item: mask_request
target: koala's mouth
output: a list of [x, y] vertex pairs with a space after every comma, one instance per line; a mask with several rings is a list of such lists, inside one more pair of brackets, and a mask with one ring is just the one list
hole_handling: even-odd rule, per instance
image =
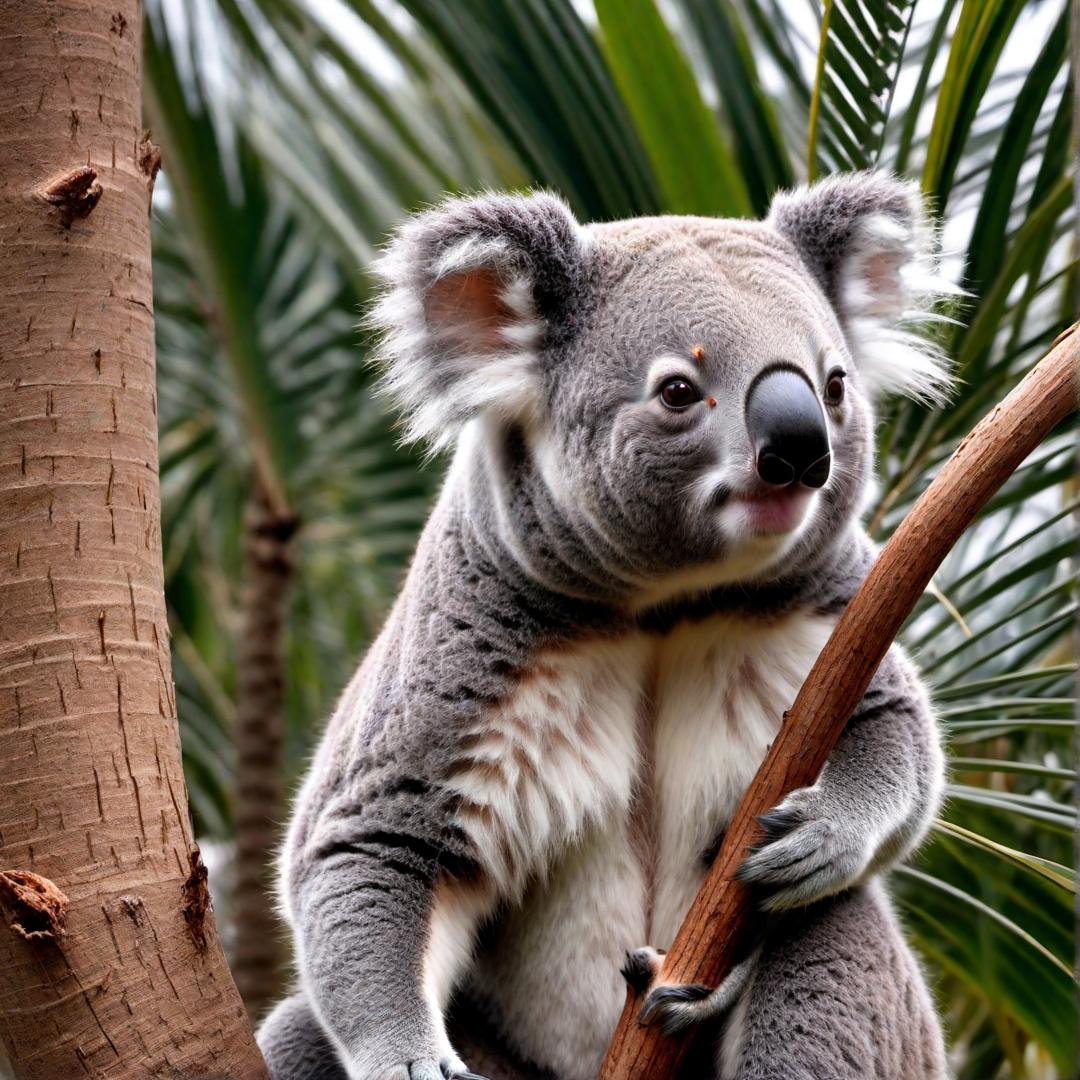
[[790, 533], [803, 524], [816, 492], [799, 485], [792, 485], [781, 489], [759, 489], [731, 496], [730, 504], [736, 512], [742, 526], [752, 534], [764, 536]]

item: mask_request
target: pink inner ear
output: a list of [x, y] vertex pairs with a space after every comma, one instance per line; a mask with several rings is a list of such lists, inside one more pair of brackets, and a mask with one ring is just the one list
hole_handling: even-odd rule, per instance
[[869, 290], [870, 296], [867, 314], [886, 316], [895, 316], [903, 305], [904, 300], [901, 271], [905, 258], [900, 253], [888, 251], [874, 254], [865, 259], [862, 268]]
[[500, 331], [513, 321], [514, 313], [503, 298], [503, 284], [494, 272], [484, 268], [445, 275], [429, 287], [424, 299], [425, 316], [430, 329], [444, 344], [454, 351], [490, 353], [505, 348], [506, 342]]

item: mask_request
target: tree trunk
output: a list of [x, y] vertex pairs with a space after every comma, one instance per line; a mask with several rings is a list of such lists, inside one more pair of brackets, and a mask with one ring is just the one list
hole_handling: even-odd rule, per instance
[[234, 807], [236, 834], [235, 938], [234, 976], [250, 1016], [256, 1020], [279, 995], [284, 956], [281, 943], [284, 931], [273, 904], [273, 857], [284, 815], [283, 781], [284, 627], [293, 573], [290, 542], [297, 525], [295, 519], [274, 510], [257, 483], [245, 524], [244, 551], [245, 572], [242, 637], [239, 646], [237, 672], [237, 720], [235, 734], [237, 765]]
[[148, 206], [158, 155], [140, 128], [141, 4], [132, 0], [0, 0], [4, 39], [0, 81], [0, 450], [0, 1034], [14, 1074], [21, 1078], [220, 1076], [245, 1080], [267, 1076], [207, 909], [206, 873], [192, 838], [180, 757], [161, 561]]

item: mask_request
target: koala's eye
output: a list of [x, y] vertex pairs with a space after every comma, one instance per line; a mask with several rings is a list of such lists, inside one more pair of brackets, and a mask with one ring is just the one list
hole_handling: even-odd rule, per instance
[[661, 400], [666, 407], [675, 411], [681, 411], [701, 400], [701, 396], [695, 387], [688, 381], [680, 377], [675, 377], [667, 380], [661, 385], [659, 393]]
[[838, 405], [843, 401], [845, 393], [845, 385], [844, 380], [846, 372], [839, 368], [831, 370], [827, 379], [825, 391], [825, 400], [830, 405]]

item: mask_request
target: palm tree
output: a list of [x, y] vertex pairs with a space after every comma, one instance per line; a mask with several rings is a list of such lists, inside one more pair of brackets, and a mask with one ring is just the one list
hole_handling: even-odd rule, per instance
[[[210, 97], [188, 53], [172, 50], [162, 22], [151, 20], [146, 31], [147, 108], [156, 130], [169, 146], [185, 149], [174, 157], [155, 238], [155, 280], [161, 315], [163, 481], [172, 498], [165, 512], [165, 542], [179, 647], [180, 689], [193, 691], [193, 734], [188, 743], [188, 766], [209, 780], [194, 804], [207, 826], [231, 825], [232, 968], [247, 1008], [254, 1018], [279, 996], [286, 958], [272, 898], [272, 858], [284, 812], [285, 685], [301, 686], [304, 678], [286, 679], [287, 664], [321, 663], [317, 642], [299, 640], [292, 656], [286, 631], [294, 605], [319, 606], [333, 595], [367, 609], [369, 600], [348, 575], [358, 561], [351, 525], [363, 536], [366, 517], [381, 513], [362, 486], [367, 472], [382, 500], [396, 497], [405, 522], [401, 541], [373, 560], [402, 559], [426, 510], [428, 487], [394, 445], [387, 420], [362, 399], [368, 375], [355, 361], [352, 324], [361, 302], [355, 277], [342, 273], [342, 260], [327, 259], [245, 133], [212, 116]], [[312, 597], [297, 576], [292, 546], [298, 527], [301, 551], [314, 534], [323, 560], [342, 543], [337, 583]], [[221, 776], [221, 755], [229, 758], [231, 777]], [[302, 579], [317, 570], [301, 558]], [[192, 80], [184, 85], [179, 72], [185, 61]], [[335, 666], [321, 684], [343, 678]]]
[[[250, 174], [260, 177], [260, 197], [242, 198], [244, 227], [267, 235], [264, 249], [249, 244], [246, 264], [261, 326], [313, 343], [250, 353], [251, 370], [273, 384], [282, 422], [298, 437], [282, 460], [310, 465], [304, 481], [289, 481], [290, 507], [302, 521], [285, 672], [288, 757], [294, 763], [387, 600], [431, 480], [408, 485], [413, 463], [395, 450], [345, 327], [366, 297], [360, 272], [392, 220], [446, 190], [543, 184], [558, 189], [584, 219], [653, 212], [760, 214], [776, 188], [839, 168], [881, 166], [918, 178], [942, 220], [947, 265], [968, 294], [933, 329], [955, 359], [960, 389], [946, 411], [897, 402], [882, 415], [878, 497], [868, 517], [874, 535], [887, 537], [959, 439], [1072, 320], [1076, 292], [1070, 150], [1073, 98], [1064, 0], [827, 0], [815, 23], [813, 11], [777, 0], [203, 0], [202, 10], [226, 26], [215, 131], [229, 130], [228, 147], [170, 138], [174, 207], [158, 223], [174, 248], [202, 244], [222, 259], [235, 223], [219, 218], [196, 229], [184, 175], [202, 175], [211, 163], [231, 178], [234, 210]], [[894, 891], [915, 941], [935, 974], [961, 1080], [1070, 1073], [1078, 1040], [1072, 1002], [1073, 656], [1069, 641], [1076, 603], [1066, 565], [1076, 505], [1071, 430], [1053, 436], [1012, 479], [956, 549], [902, 634], [934, 685], [949, 739], [954, 777], [931, 844], [894, 879]], [[231, 300], [186, 255], [158, 262], [186, 301], [162, 320], [163, 397], [175, 396], [176, 510], [167, 502], [179, 672], [211, 734], [191, 738], [188, 758], [194, 789], [206, 778], [206, 830], [228, 832], [206, 747], [226, 747], [228, 702], [235, 680], [235, 626], [207, 626], [210, 597], [228, 597], [238, 560], [238, 493], [248, 489], [259, 423], [237, 401], [251, 377], [222, 361], [219, 312]], [[188, 56], [175, 117], [206, 109]], [[296, 315], [296, 295], [326, 281], [323, 305]], [[269, 253], [284, 233], [302, 254], [286, 262]], [[312, 382], [287, 378], [301, 350]], [[367, 438], [356, 458], [323, 450]], [[163, 31], [156, 37], [162, 56], [183, 49]]]
[[0, 221], [5, 256], [0, 319], [0, 517], [4, 556], [0, 570], [0, 741], [5, 772], [0, 789], [0, 912], [0, 1034], [9, 1068], [20, 1078], [225, 1073], [257, 1079], [266, 1075], [216, 935], [199, 848], [194, 845], [180, 757], [161, 560], [149, 207], [159, 158], [140, 123], [141, 5], [135, 0], [37, 5], [17, 1], [0, 4], [6, 41], [0, 133], [4, 166]]

